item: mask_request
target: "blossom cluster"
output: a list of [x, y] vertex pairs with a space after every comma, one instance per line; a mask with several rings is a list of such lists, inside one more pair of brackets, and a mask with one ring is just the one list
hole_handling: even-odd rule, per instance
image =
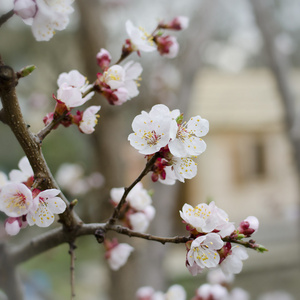
[[[97, 79], [94, 86], [96, 91], [102, 94], [108, 101], [111, 105], [121, 105], [139, 94], [139, 81], [141, 81], [142, 66], [137, 62], [129, 61], [122, 66], [118, 63], [111, 65], [111, 55], [107, 50], [102, 48], [96, 55], [97, 63], [102, 70], [102, 72], [97, 73]], [[175, 37], [167, 35], [163, 36], [161, 29], [180, 30], [185, 29], [188, 25], [188, 18], [180, 16], [175, 18], [169, 23], [160, 22], [153, 34], [147, 33], [144, 28], [134, 26], [132, 22], [128, 19], [125, 25], [127, 33], [129, 37], [126, 41], [122, 50], [121, 61], [130, 54], [135, 51], [140, 55], [140, 51], [149, 52], [157, 51], [163, 56], [169, 58], [173, 58], [178, 55], [179, 46]]]
[[[148, 228], [155, 215], [155, 208], [151, 205], [152, 201], [151, 197], [146, 189], [144, 189], [142, 183], [138, 183], [129, 193], [126, 198], [125, 205], [122, 207], [120, 220], [124, 223], [124, 225], [133, 230], [139, 232], [145, 232]], [[110, 193], [111, 199], [114, 206], [117, 206], [120, 201], [122, 197], [124, 192], [124, 188], [113, 188]]]
[[[236, 274], [241, 272], [243, 264], [242, 261], [249, 258], [245, 247], [239, 244], [233, 246], [233, 242], [238, 242], [238, 240], [246, 237], [250, 237], [257, 231], [259, 223], [256, 217], [252, 216], [244, 219], [236, 231], [233, 223], [229, 221], [227, 213], [215, 205], [214, 200], [208, 204], [202, 203], [194, 207], [185, 203], [180, 213], [180, 215], [186, 225], [186, 229], [190, 232], [190, 239], [186, 244], [187, 251], [186, 260], [186, 265], [191, 274], [195, 276], [206, 268], [214, 268], [219, 265], [225, 274]], [[230, 240], [225, 238], [230, 236]]]
[[56, 127], [61, 124], [67, 127], [73, 124], [77, 125], [81, 133], [90, 134], [95, 130], [94, 128], [97, 123], [98, 114], [97, 114], [101, 107], [99, 106], [91, 106], [83, 111], [78, 110], [74, 116], [71, 112], [72, 108], [80, 106], [84, 104], [91, 99], [94, 93], [91, 89], [93, 85], [89, 85], [85, 77], [77, 70], [72, 70], [68, 73], [63, 73], [59, 75], [57, 82], [58, 86], [57, 95], [53, 95], [53, 97], [56, 101], [55, 111], [46, 115], [43, 120], [45, 125], [47, 125], [54, 120], [61, 118]]
[[209, 124], [207, 120], [202, 118], [198, 115], [190, 118], [188, 122], [183, 122], [183, 116], [178, 109], [170, 111], [168, 107], [162, 104], [159, 104], [152, 107], [149, 113], [144, 111], [139, 115], [135, 117], [132, 123], [132, 128], [134, 132], [129, 135], [128, 139], [133, 147], [143, 154], [149, 159], [157, 152], [158, 156], [152, 168], [153, 173], [152, 178], [153, 181], [159, 181], [166, 184], [174, 184], [176, 180], [184, 182], [184, 180], [193, 178], [197, 173], [197, 163], [193, 160], [206, 150], [206, 144], [202, 139], [208, 132], [209, 128]]
[[4, 173], [0, 173], [0, 211], [4, 212], [8, 217], [5, 222], [5, 229], [8, 235], [17, 235], [21, 228], [25, 228], [27, 224], [31, 226], [35, 224], [40, 227], [49, 227], [54, 221], [54, 214], [59, 214], [64, 212], [66, 208], [66, 203], [57, 195], [61, 192], [56, 189], [48, 189], [42, 191], [36, 188], [32, 188], [34, 181], [34, 174], [27, 157], [23, 157], [18, 164], [20, 170], [12, 170], [9, 174], [8, 178]]
[[179, 45], [175, 36], [165, 35], [164, 36], [163, 29], [174, 30], [182, 30], [187, 28], [189, 24], [189, 19], [183, 16], [178, 16], [171, 21], [167, 23], [163, 21], [160, 22], [154, 32], [150, 34], [142, 27], [136, 27], [129, 19], [125, 24], [127, 33], [129, 37], [123, 47], [123, 55], [125, 56], [129, 53], [136, 51], [140, 56], [140, 51], [148, 52], [152, 52], [157, 50], [162, 56], [169, 58], [173, 58], [177, 56], [179, 48]]

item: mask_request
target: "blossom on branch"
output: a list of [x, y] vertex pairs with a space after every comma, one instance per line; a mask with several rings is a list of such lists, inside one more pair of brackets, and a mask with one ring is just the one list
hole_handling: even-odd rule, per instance
[[[56, 99], [58, 103], [63, 103], [67, 108], [69, 110], [74, 107], [77, 107], [82, 105], [86, 102], [91, 99], [94, 94], [94, 92], [89, 93], [83, 97], [83, 93], [87, 91], [91, 87], [88, 83], [86, 79], [81, 73], [76, 70], [73, 70], [68, 73], [63, 73], [59, 75], [57, 82], [59, 88], [57, 91], [57, 95]], [[55, 111], [60, 111], [57, 107]]]
[[0, 211], [3, 211], [7, 216], [12, 217], [19, 217], [27, 214], [33, 205], [33, 200], [31, 191], [25, 184], [16, 182], [11, 182], [2, 187], [0, 194]]
[[139, 93], [138, 87], [139, 85], [138, 81], [141, 80], [140, 76], [143, 70], [141, 65], [138, 62], [130, 61], [123, 66], [118, 65], [114, 65], [105, 70], [103, 73], [98, 73], [97, 76], [96, 86], [99, 92], [105, 97], [106, 97], [110, 104], [115, 105], [120, 105], [134, 97], [136, 97]]
[[79, 127], [80, 131], [86, 134], [90, 134], [95, 131], [95, 128], [94, 128], [98, 122], [97, 118], [101, 117], [97, 114], [101, 107], [102, 106], [90, 106], [83, 112], [81, 121], [79, 123]]
[[137, 51], [152, 52], [156, 50], [156, 47], [154, 41], [153, 43], [153, 38], [151, 34], [147, 33], [145, 29], [141, 27], [135, 27], [131, 21], [127, 20], [125, 24], [126, 28], [126, 31], [129, 37], [130, 44], [133, 51]]
[[126, 243], [118, 243], [117, 240], [110, 241], [106, 239], [104, 243], [106, 249], [105, 258], [106, 258], [111, 269], [116, 271], [116, 270], [120, 269], [123, 265], [125, 265], [131, 253], [131, 252], [135, 249]]
[[130, 144], [142, 154], [149, 155], [159, 151], [161, 148], [166, 146], [171, 139], [174, 139], [177, 131], [177, 123], [172, 117], [171, 113], [167, 114], [166, 110], [170, 111], [166, 106], [161, 104], [154, 106], [148, 114], [144, 111], [139, 115], [135, 117], [132, 123], [132, 128], [134, 132], [129, 135], [128, 139], [130, 142]]
[[248, 259], [248, 257], [249, 257], [245, 248], [241, 246], [237, 245], [237, 246], [232, 247], [230, 251], [225, 255], [227, 255], [224, 260], [220, 263], [220, 266], [222, 270], [225, 274], [237, 274], [241, 272], [243, 265], [242, 261]]
[[67, 26], [69, 22], [69, 16], [74, 10], [71, 5], [73, 2], [73, 0], [63, 0], [59, 1], [53, 0], [14, 0], [14, 11], [16, 15], [20, 16], [23, 20], [25, 24], [31, 26], [32, 30], [34, 36], [37, 41], [48, 41], [52, 38], [55, 33], [55, 30], [64, 30]]
[[209, 268], [216, 267], [220, 261], [220, 257], [217, 250], [223, 248], [223, 242], [218, 234], [214, 233], [209, 233], [206, 235], [200, 236], [193, 241], [190, 246], [190, 249], [187, 254], [187, 261], [188, 265], [192, 267], [196, 263], [200, 268]]
[[59, 214], [64, 212], [66, 208], [66, 204], [61, 198], [56, 196], [61, 192], [56, 189], [49, 189], [41, 192], [33, 199], [34, 204], [29, 211], [27, 215], [27, 221], [30, 226], [35, 224], [40, 227], [47, 227], [51, 225], [54, 221], [54, 214]]

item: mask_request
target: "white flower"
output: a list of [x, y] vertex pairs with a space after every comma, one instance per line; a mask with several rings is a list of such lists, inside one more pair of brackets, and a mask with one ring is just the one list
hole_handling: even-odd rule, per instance
[[[139, 94], [137, 81], [138, 81], [143, 69], [139, 62], [130, 61], [123, 66], [115, 65], [107, 69], [100, 78], [100, 81], [106, 84], [113, 90], [117, 90], [116, 94], [118, 98], [121, 102], [120, 104], [124, 103], [123, 99], [126, 94], [126, 101], [138, 95]], [[119, 104], [118, 102], [114, 102], [114, 104]]]
[[225, 274], [237, 274], [241, 272], [243, 265], [242, 260], [247, 260], [248, 256], [246, 249], [243, 247], [238, 245], [239, 246], [234, 246], [231, 250], [231, 254], [230, 254], [224, 259], [220, 265], [220, 266], [222, 270]]
[[129, 135], [128, 139], [130, 142], [130, 144], [142, 154], [153, 154], [158, 151], [163, 147], [167, 145], [169, 141], [175, 137], [177, 130], [177, 125], [176, 121], [172, 118], [171, 114], [167, 115], [166, 112], [170, 110], [164, 105], [160, 104], [154, 106], [148, 114], [144, 111], [139, 115], [135, 117], [132, 124], [132, 128], [134, 132]]
[[83, 112], [82, 119], [80, 122], [80, 123], [79, 127], [82, 132], [86, 134], [91, 134], [95, 130], [94, 128], [97, 123], [97, 118], [100, 116], [96, 113], [100, 110], [101, 106], [91, 106], [88, 108]]
[[205, 268], [205, 267], [209, 268], [216, 267], [220, 261], [220, 257], [216, 250], [223, 248], [223, 242], [218, 234], [214, 233], [208, 233], [207, 235], [201, 236], [195, 239], [192, 243], [191, 248], [187, 254], [187, 260], [190, 266], [193, 266], [195, 262], [200, 268]]
[[64, 212], [66, 208], [65, 202], [60, 198], [56, 196], [61, 192], [56, 189], [49, 189], [41, 192], [34, 198], [34, 205], [29, 211], [27, 215], [27, 221], [30, 226], [35, 224], [40, 227], [48, 227], [53, 223], [54, 219], [54, 214], [59, 214]]
[[108, 85], [112, 90], [117, 89], [121, 87], [124, 87], [125, 75], [125, 71], [123, 67], [119, 65], [113, 65], [104, 72], [102, 78], [101, 76], [101, 81]]
[[136, 213], [130, 214], [128, 218], [129, 218], [129, 220], [132, 230], [139, 232], [145, 232], [148, 228], [150, 224], [150, 223], [146, 215], [142, 212], [138, 212]]
[[174, 172], [176, 179], [180, 181], [180, 182], [184, 182], [186, 178], [187, 179], [191, 179], [197, 175], [197, 165], [191, 157], [175, 157], [175, 155], [172, 159], [172, 168]]
[[206, 148], [206, 144], [201, 137], [205, 136], [208, 132], [209, 128], [209, 124], [207, 120], [203, 119], [199, 116], [191, 117], [187, 123], [185, 122], [178, 125], [178, 129], [176, 134], [176, 138], [169, 142], [169, 147], [170, 151], [174, 156], [178, 157], [197, 156], [204, 152]]
[[181, 285], [177, 284], [175, 284], [170, 287], [165, 295], [165, 299], [168, 300], [185, 300], [186, 298], [186, 293], [184, 289]]
[[7, 216], [12, 217], [18, 217], [27, 214], [30, 208], [32, 207], [33, 203], [32, 193], [30, 189], [25, 185], [21, 183], [16, 182], [12, 182], [2, 187], [0, 194], [0, 211], [3, 211]]
[[26, 24], [31, 26], [33, 34], [37, 41], [49, 41], [53, 36], [56, 30], [64, 30], [69, 22], [69, 16], [74, 10], [71, 6], [74, 0], [37, 0], [33, 1], [25, 0], [16, 0], [14, 9], [16, 14], [20, 16]]
[[184, 204], [181, 212], [180, 210], [180, 215], [183, 220], [194, 228], [199, 232], [206, 232], [204, 233], [210, 232], [214, 230], [218, 230], [218, 235], [224, 237], [230, 235], [235, 229], [233, 224], [229, 222], [227, 213], [222, 210], [215, 205], [214, 200], [208, 205], [204, 203], [199, 204], [194, 208], [188, 204]]
[[202, 285], [197, 289], [196, 294], [197, 296], [204, 300], [212, 299], [217, 300], [226, 300], [228, 295], [228, 292], [226, 288], [218, 284], [212, 284], [214, 285], [208, 284], [207, 283]]
[[25, 156], [19, 161], [18, 166], [20, 170], [13, 170], [9, 173], [9, 177], [10, 181], [17, 182], [26, 182], [29, 178], [34, 176], [34, 174], [31, 166], [27, 157]]
[[153, 41], [153, 37], [144, 30], [143, 28], [139, 27], [139, 28], [134, 26], [130, 20], [127, 20], [125, 24], [126, 28], [126, 31], [130, 39], [132, 46], [135, 51], [138, 51], [151, 52], [156, 50], [156, 47]]
[[81, 106], [86, 102], [91, 99], [95, 92], [88, 93], [85, 97], [82, 97], [82, 93], [83, 93], [90, 87], [87, 82], [86, 78], [79, 72], [76, 70], [72, 70], [68, 73], [61, 73], [58, 78], [57, 83], [59, 87], [57, 91], [57, 99], [63, 102], [69, 109], [75, 107]]
[[110, 266], [112, 270], [117, 270], [124, 265], [127, 261], [130, 254], [134, 249], [134, 248], [129, 245], [125, 243], [120, 243], [111, 249], [107, 254], [108, 254], [108, 258], [107, 258], [109, 265]]
[[78, 88], [82, 88], [86, 83], [86, 79], [79, 71], [75, 70], [72, 70], [68, 73], [64, 72], [60, 74], [57, 80], [57, 84], [59, 87], [63, 84], [66, 83], [70, 86]]
[[180, 213], [181, 218], [188, 224], [192, 226], [194, 228], [199, 232], [210, 232], [214, 230], [216, 225], [214, 221], [210, 216], [212, 215], [212, 210], [210, 206], [204, 203], [200, 204], [199, 204], [194, 208], [188, 204], [184, 204], [182, 210]]

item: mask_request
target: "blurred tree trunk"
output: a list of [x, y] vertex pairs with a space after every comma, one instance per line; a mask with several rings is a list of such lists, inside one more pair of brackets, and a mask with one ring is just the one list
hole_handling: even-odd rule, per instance
[[254, 0], [250, 0], [256, 20], [258, 28], [260, 29], [264, 42], [265, 49], [270, 67], [280, 94], [285, 111], [285, 115], [286, 127], [288, 135], [294, 148], [294, 153], [295, 161], [297, 166], [298, 174], [300, 174], [300, 136], [299, 111], [297, 111], [296, 101], [291, 84], [289, 69], [289, 63], [287, 57], [278, 48], [276, 41], [278, 34], [280, 34], [279, 27], [272, 14], [272, 8], [271, 4], [275, 1], [264, 0], [266, 1]]

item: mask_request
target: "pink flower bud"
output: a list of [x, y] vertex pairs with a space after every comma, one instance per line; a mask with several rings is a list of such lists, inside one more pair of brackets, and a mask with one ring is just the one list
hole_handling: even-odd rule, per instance
[[157, 45], [157, 48], [160, 54], [165, 57], [169, 58], [173, 58], [177, 56], [179, 48], [179, 45], [177, 41], [176, 37], [172, 36], [165, 36], [161, 37], [157, 37], [156, 36], [155, 41]]
[[259, 222], [257, 218], [253, 216], [250, 216], [245, 219], [245, 220], [241, 222], [238, 229], [239, 233], [243, 234], [248, 237], [249, 237], [258, 230], [259, 224]]
[[182, 30], [187, 28], [189, 24], [189, 20], [187, 17], [181, 16], [177, 16], [179, 17], [175, 17], [172, 21], [168, 23], [164, 23], [162, 22], [159, 24], [159, 28], [165, 29], [176, 30]]
[[37, 5], [35, 0], [15, 0], [14, 3], [14, 12], [23, 19], [27, 19], [32, 18], [34, 17], [37, 11]]
[[96, 56], [97, 62], [97, 63], [102, 69], [103, 70], [107, 69], [109, 67], [111, 60], [111, 56], [109, 52], [106, 49], [102, 48], [101, 48], [100, 52], [98, 52]]

